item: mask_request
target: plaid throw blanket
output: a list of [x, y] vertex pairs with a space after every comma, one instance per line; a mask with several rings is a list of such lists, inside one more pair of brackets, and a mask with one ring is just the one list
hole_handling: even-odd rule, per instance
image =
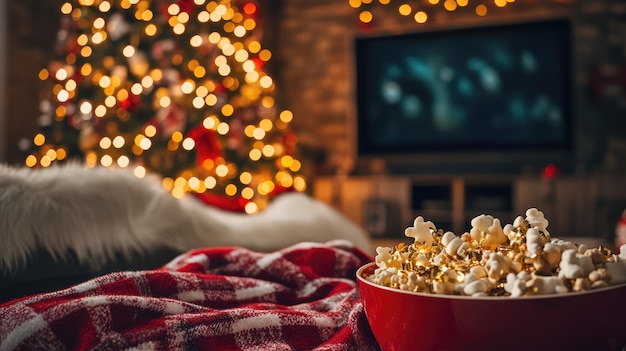
[[131, 271], [108, 274], [61, 291], [30, 296], [0, 305], [0, 350], [65, 350], [97, 349], [102, 350], [379, 350], [371, 333], [356, 289], [355, 274], [357, 268], [372, 259], [343, 240], [325, 244], [303, 243], [272, 253], [260, 253], [236, 247], [198, 249], [184, 254], [160, 269], [145, 271]]

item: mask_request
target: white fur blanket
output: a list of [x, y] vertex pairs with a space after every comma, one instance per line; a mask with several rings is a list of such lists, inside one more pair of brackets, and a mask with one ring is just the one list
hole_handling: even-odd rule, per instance
[[222, 246], [240, 246], [259, 251], [274, 251], [302, 241], [324, 242], [336, 239], [347, 239], [369, 254], [373, 249], [366, 233], [335, 210], [305, 194], [296, 192], [279, 195], [267, 208], [257, 215], [235, 213], [208, 206], [191, 196], [176, 200], [162, 188], [156, 175], [141, 179], [124, 169], [91, 168], [74, 163], [38, 170], [0, 165], [0, 270], [12, 270], [24, 264], [29, 256], [43, 249], [60, 261], [69, 252], [73, 252], [81, 263], [87, 263], [95, 267], [110, 262], [117, 253], [130, 257], [139, 252], [147, 252], [156, 247], [168, 247], [182, 251], [196, 248]]

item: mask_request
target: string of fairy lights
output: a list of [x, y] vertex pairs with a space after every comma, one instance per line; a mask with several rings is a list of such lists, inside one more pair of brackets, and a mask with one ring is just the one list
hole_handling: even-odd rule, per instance
[[[349, 5], [353, 8], [359, 10], [359, 20], [366, 24], [371, 23], [374, 19], [373, 8], [376, 6], [395, 6], [399, 15], [403, 17], [412, 17], [415, 22], [421, 24], [426, 23], [429, 18], [429, 10], [437, 6], [443, 7], [447, 12], [452, 12], [458, 9], [473, 7], [474, 12], [481, 17], [487, 15], [489, 9], [487, 1], [453, 0], [429, 0], [425, 1], [393, 0], [348, 0]], [[492, 0], [491, 3], [498, 8], [503, 8], [516, 0]]]
[[[217, 1], [196, 0], [158, 3], [162, 8], [157, 7], [156, 0], [81, 0], [64, 2], [60, 8], [64, 18], [57, 40], [64, 44], [67, 52], [63, 60], [54, 61], [38, 73], [41, 80], [52, 81], [51, 98], [41, 100], [40, 126], [69, 124], [78, 130], [78, 143], [87, 166], [132, 167], [136, 176], [143, 177], [151, 170], [145, 163], [159, 158], [148, 154], [161, 144], [170, 152], [186, 151], [190, 153], [206, 146], [198, 144], [220, 137], [228, 150], [216, 153], [216, 144], [204, 152], [212, 153], [198, 162], [199, 169], [187, 168], [175, 176], [164, 176], [163, 186], [175, 196], [181, 197], [190, 190], [199, 193], [216, 189], [221, 183], [224, 195], [242, 197], [246, 213], [256, 213], [269, 203], [267, 196], [279, 187], [304, 192], [307, 183], [299, 173], [302, 166], [294, 154], [295, 136], [287, 132], [294, 115], [288, 110], [277, 112], [274, 81], [261, 67], [273, 57], [251, 33], [258, 26], [253, 16], [258, 11], [255, 2], [245, 2], [240, 11], [227, 0]], [[32, 141], [37, 150], [26, 157], [25, 164], [29, 167], [47, 167], [68, 157], [71, 148], [51, 140], [55, 133], [37, 133]], [[153, 111], [153, 118], [130, 131], [122, 127], [145, 109]], [[174, 37], [184, 37], [194, 56], [173, 48], [172, 40], [158, 40], [165, 33]], [[195, 120], [199, 130], [196, 137], [184, 130]], [[258, 164], [263, 162], [277, 168], [274, 174]], [[113, 40], [114, 52], [104, 52], [103, 47]], [[72, 25], [82, 28], [73, 38]], [[236, 156], [234, 161], [227, 157], [227, 151]], [[119, 45], [120, 38], [128, 38], [127, 42]], [[168, 162], [154, 161], [158, 167]], [[137, 25], [142, 29], [138, 32], [132, 32]]]

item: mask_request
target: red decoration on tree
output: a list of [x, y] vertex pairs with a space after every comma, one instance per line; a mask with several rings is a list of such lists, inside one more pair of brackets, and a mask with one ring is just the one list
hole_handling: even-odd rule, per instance
[[120, 107], [128, 111], [132, 111], [136, 110], [139, 106], [140, 101], [138, 96], [132, 94], [126, 99], [121, 101], [120, 103]]
[[249, 201], [241, 197], [231, 197], [208, 192], [203, 193], [195, 193], [196, 197], [203, 202], [208, 205], [214, 206], [226, 210], [236, 212], [244, 212], [246, 205]]
[[254, 63], [257, 70], [262, 70], [266, 62], [257, 57], [256, 57], [251, 60], [254, 62]]
[[200, 166], [208, 159], [214, 160], [217, 158], [222, 156], [222, 151], [220, 143], [217, 137], [217, 134], [214, 130], [208, 129], [201, 125], [199, 125], [189, 130], [188, 136], [194, 140], [197, 155], [196, 160], [196, 164]]

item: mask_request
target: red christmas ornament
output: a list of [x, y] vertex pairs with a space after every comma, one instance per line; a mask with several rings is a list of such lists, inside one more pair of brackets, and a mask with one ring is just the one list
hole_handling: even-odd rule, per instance
[[201, 125], [199, 125], [189, 130], [188, 136], [194, 140], [196, 152], [196, 165], [202, 165], [204, 161], [209, 159], [214, 160], [217, 158], [222, 156], [222, 149], [218, 139], [217, 134], [214, 130], [208, 129]]

